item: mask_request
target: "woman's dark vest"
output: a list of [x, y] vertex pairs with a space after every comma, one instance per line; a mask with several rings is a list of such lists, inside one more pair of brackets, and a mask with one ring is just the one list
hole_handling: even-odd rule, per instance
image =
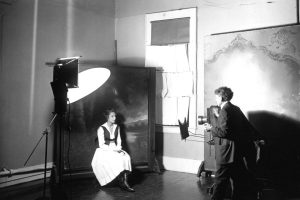
[[117, 126], [114, 133], [115, 136], [114, 139], [110, 139], [110, 133], [107, 129], [106, 127], [102, 126], [101, 127], [103, 128], [104, 132], [104, 136], [105, 144], [108, 145], [109, 145], [111, 141], [114, 141], [117, 146], [117, 143], [118, 129], [119, 127]]

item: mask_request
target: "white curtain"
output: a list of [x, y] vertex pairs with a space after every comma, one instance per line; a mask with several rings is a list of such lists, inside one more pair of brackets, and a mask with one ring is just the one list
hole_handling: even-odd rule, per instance
[[194, 95], [194, 76], [193, 71], [190, 67], [188, 59], [187, 44], [176, 44], [178, 45], [158, 46], [146, 46], [146, 67], [155, 67], [159, 69], [156, 74], [157, 75], [156, 90], [156, 123], [164, 125], [178, 125], [178, 120], [184, 121], [184, 118], [188, 118], [190, 102], [191, 97]]

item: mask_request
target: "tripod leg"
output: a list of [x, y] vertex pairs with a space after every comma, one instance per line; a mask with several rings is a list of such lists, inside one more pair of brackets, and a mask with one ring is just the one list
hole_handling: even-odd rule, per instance
[[25, 167], [27, 163], [28, 162], [32, 155], [35, 151], [35, 150], [38, 146], [44, 136], [44, 133], [41, 138], [40, 138], [38, 142], [32, 151], [24, 164]]

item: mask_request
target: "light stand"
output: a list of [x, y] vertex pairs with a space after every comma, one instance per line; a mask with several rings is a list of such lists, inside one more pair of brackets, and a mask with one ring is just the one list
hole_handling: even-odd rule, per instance
[[67, 109], [67, 103], [68, 99], [67, 95], [68, 91], [68, 88], [78, 88], [78, 57], [72, 57], [70, 58], [61, 58], [57, 59], [56, 63], [53, 69], [53, 82], [50, 83], [53, 91], [55, 103], [55, 112], [59, 117], [59, 135], [56, 134], [55, 141], [55, 168], [53, 177], [55, 177], [55, 194], [53, 195], [58, 195], [58, 197], [53, 199], [67, 199], [67, 196], [63, 188], [63, 183], [62, 185], [63, 177], [63, 158], [62, 154], [63, 144], [63, 132], [62, 132], [64, 125], [64, 117], [66, 113]]
[[29, 160], [44, 136], [46, 136], [45, 147], [45, 153], [44, 170], [44, 174], [43, 191], [43, 196], [36, 199], [39, 200], [47, 200], [51, 198], [46, 197], [46, 182], [47, 166], [47, 156], [48, 140], [48, 136], [49, 130], [48, 130], [51, 126], [57, 116], [57, 114], [56, 113], [50, 122], [49, 125], [43, 132], [41, 137], [34, 148], [26, 161], [24, 165], [25, 166]]
[[62, 180], [63, 172], [62, 174], [63, 166], [62, 152], [63, 146], [63, 132], [62, 132], [64, 125], [64, 118], [67, 108], [67, 94], [68, 90], [67, 85], [63, 80], [59, 79], [52, 82], [51, 81], [51, 86], [53, 91], [55, 103], [55, 114], [56, 112], [59, 118], [58, 124], [59, 128], [59, 133], [55, 135], [55, 158], [55, 173], [51, 176], [55, 177], [55, 194], [53, 195], [58, 195], [59, 200], [60, 199], [67, 199], [67, 196], [63, 189]]

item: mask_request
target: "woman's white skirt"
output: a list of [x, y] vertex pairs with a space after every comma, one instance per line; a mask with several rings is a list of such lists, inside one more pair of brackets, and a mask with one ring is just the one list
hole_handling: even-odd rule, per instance
[[122, 171], [126, 170], [130, 171], [132, 170], [131, 163], [131, 159], [129, 155], [124, 151], [120, 153], [114, 151], [97, 148], [93, 157], [91, 165], [94, 173], [101, 186], [103, 186], [107, 184], [116, 178]]

